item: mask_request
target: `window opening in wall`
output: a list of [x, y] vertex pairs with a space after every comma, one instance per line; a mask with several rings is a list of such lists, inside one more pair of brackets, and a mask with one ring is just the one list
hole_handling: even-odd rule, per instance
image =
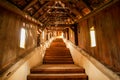
[[96, 45], [96, 44], [95, 31], [94, 27], [93, 25], [90, 29], [90, 37], [91, 43], [91, 47], [95, 47]]
[[23, 28], [21, 28], [20, 35], [20, 48], [25, 48], [25, 38], [26, 40], [25, 29]]

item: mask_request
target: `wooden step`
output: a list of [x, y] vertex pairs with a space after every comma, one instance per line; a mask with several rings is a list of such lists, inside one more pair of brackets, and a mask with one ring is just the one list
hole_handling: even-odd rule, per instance
[[49, 55], [51, 56], [44, 56], [44, 58], [72, 58], [71, 55], [67, 55], [61, 56], [53, 56]]
[[52, 41], [60, 41], [58, 42], [62, 41], [63, 43], [63, 39], [59, 38], [56, 39]]
[[62, 43], [58, 42], [53, 42], [55, 43], [51, 43], [50, 47], [66, 47], [65, 43], [60, 42]]
[[50, 49], [48, 50], [47, 48], [46, 52], [50, 52], [59, 53], [70, 53], [70, 51], [68, 50], [60, 49], [62, 50], [56, 49]]
[[70, 61], [74, 60], [70, 57], [66, 58], [62, 57], [45, 57], [44, 60], [47, 61], [47, 60], [50, 61], [48, 60], [55, 61], [53, 60], [60, 61]]
[[31, 74], [27, 76], [27, 80], [69, 80], [67, 79], [72, 80], [88, 80], [87, 77], [87, 75], [83, 73], [79, 74], [77, 73], [73, 73], [75, 74]]
[[77, 66], [73, 64], [43, 64], [43, 65], [35, 67], [36, 68], [31, 69], [31, 73], [39, 73], [40, 74], [45, 73], [49, 73], [53, 74], [58, 73], [56, 74], [63, 73], [85, 73], [85, 70], [81, 67]]
[[43, 61], [44, 64], [74, 64], [74, 62], [72, 61]]
[[58, 52], [54, 52], [50, 51], [48, 52], [47, 53], [46, 51], [45, 56], [71, 56], [71, 54], [67, 52], [62, 53]]
[[59, 64], [60, 62], [60, 65], [63, 61], [64, 65], [66, 63], [73, 63], [73, 59], [71, 57], [67, 58], [59, 57], [50, 57], [48, 58], [44, 58], [43, 63], [51, 63], [49, 64], [54, 63]]
[[52, 47], [45, 49], [50, 51], [51, 49], [51, 51], [55, 50], [59, 50], [62, 51], [60, 50], [66, 51], [67, 50], [68, 52], [69, 49], [65, 47]]
[[51, 43], [50, 48], [58, 47], [62, 47], [66, 48], [66, 45], [59, 44], [61, 45], [56, 44], [52, 44]]
[[53, 40], [53, 42], [64, 42], [64, 41], [60, 39], [61, 40]]

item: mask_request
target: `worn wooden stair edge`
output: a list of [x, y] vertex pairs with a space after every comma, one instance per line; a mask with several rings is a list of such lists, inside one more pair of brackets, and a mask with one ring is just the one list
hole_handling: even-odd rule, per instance
[[28, 75], [27, 79], [30, 80], [32, 79], [30, 78], [34, 79], [38, 79], [36, 78], [42, 79], [42, 78], [46, 79], [53, 78], [58, 79], [69, 78], [76, 79], [74, 78], [83, 79], [87, 80], [88, 76], [87, 75], [83, 73], [79, 74], [78, 73], [70, 74], [72, 73], [68, 74], [69, 73], [65, 74], [32, 74]]

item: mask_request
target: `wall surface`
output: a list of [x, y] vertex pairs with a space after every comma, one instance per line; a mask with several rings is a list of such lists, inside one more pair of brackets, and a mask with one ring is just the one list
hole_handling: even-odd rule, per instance
[[45, 52], [46, 48], [48, 48], [49, 47], [51, 42], [52, 42], [53, 38], [50, 38], [52, 39], [48, 39], [50, 40], [43, 43], [45, 44], [41, 44], [40, 47], [35, 48], [34, 50], [24, 57], [22, 58], [15, 64], [4, 73], [0, 78], [0, 80], [27, 80], [27, 75], [30, 74], [30, 69], [38, 65], [41, 65], [43, 61], [43, 59]]
[[120, 78], [117, 74], [113, 72], [109, 69], [107, 68], [102, 64], [98, 61], [92, 57], [87, 54], [89, 53], [84, 52], [81, 48], [77, 47], [72, 43], [69, 41], [65, 40], [65, 42], [67, 46], [70, 50], [71, 54], [73, 58], [74, 64], [81, 66], [86, 69], [85, 70], [85, 71], [88, 76], [88, 79], [91, 80], [120, 80]]
[[[36, 47], [37, 41], [36, 42], [37, 38], [37, 25], [31, 22], [25, 18], [4, 8], [0, 6], [0, 74], [2, 74], [4, 72], [11, 66], [15, 63], [22, 57], [23, 57], [33, 49]], [[25, 48], [20, 48], [20, 42], [21, 28], [24, 28], [25, 30]]]
[[74, 31], [69, 28], [68, 27], [69, 31], [69, 40], [73, 43], [75, 44], [75, 38]]
[[[103, 9], [101, 7], [101, 11], [98, 12], [93, 15], [79, 21], [78, 28], [78, 45], [79, 47], [90, 55], [92, 56], [103, 64], [107, 67], [114, 71], [115, 72], [119, 73], [120, 71], [120, 20], [119, 16], [120, 12], [120, 1], [117, 2], [111, 5], [110, 6]], [[95, 28], [96, 45], [95, 47], [91, 47], [90, 34], [90, 28], [93, 27]], [[69, 41], [73, 42], [73, 38], [70, 37]], [[71, 33], [68, 35], [71, 36]]]
[[[24, 58], [20, 60], [24, 60], [24, 63], [23, 64], [21, 64], [21, 66], [18, 69], [16, 69], [10, 77], [7, 80], [27, 80], [27, 75], [30, 73], [30, 70], [33, 67], [37, 65], [41, 65], [42, 64], [42, 59], [44, 58], [42, 57], [42, 51], [40, 51], [40, 48], [36, 48], [31, 54], [30, 57], [28, 57], [28, 59], [27, 58]], [[29, 56], [29, 55], [28, 56]]]

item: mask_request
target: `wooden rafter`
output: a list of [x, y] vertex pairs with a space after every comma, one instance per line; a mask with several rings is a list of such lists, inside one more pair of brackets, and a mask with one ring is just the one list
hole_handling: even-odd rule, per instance
[[69, 5], [67, 5], [67, 6], [71, 12], [75, 14], [77, 16], [81, 16], [81, 13], [77, 10], [75, 9], [77, 8], [75, 8], [70, 4], [66, 2], [64, 3]]
[[50, 2], [48, 2], [41, 7], [33, 16], [33, 17], [37, 14], [43, 10], [41, 9], [44, 9], [47, 5], [51, 4], [51, 0]]
[[30, 6], [34, 5], [38, 0], [32, 0], [34, 1], [30, 1], [32, 2], [28, 4], [23, 10], [23, 11], [27, 10]]
[[83, 0], [80, 1], [91, 11], [93, 10], [92, 7], [91, 7]]
[[46, 10], [41, 17], [40, 15], [38, 19], [42, 19], [41, 18], [46, 16], [47, 12]]

